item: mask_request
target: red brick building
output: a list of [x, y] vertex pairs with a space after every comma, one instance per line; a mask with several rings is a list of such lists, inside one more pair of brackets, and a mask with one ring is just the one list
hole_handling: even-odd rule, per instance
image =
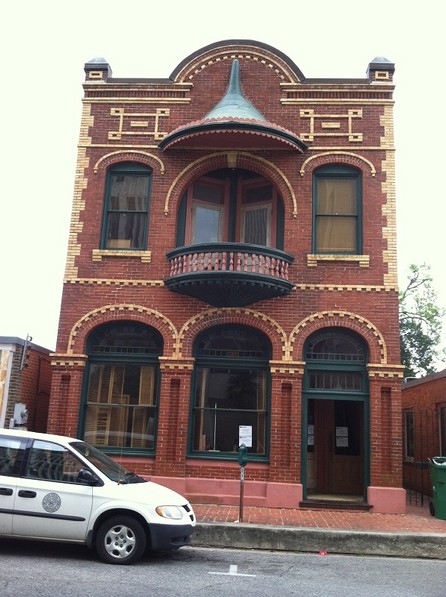
[[46, 432], [52, 373], [50, 351], [33, 343], [30, 335], [25, 339], [7, 336], [0, 336], [0, 428], [15, 427], [25, 427], [33, 431]]
[[446, 369], [419, 379], [409, 379], [402, 385], [403, 431], [403, 477], [404, 487], [415, 491], [422, 496], [432, 495], [432, 482], [429, 472], [429, 458], [437, 456], [446, 456]]
[[237, 447], [247, 445], [245, 504], [300, 507], [333, 500], [389, 512], [404, 512], [405, 496], [402, 488], [400, 367], [397, 286], [393, 113], [394, 65], [384, 58], [373, 59], [362, 79], [307, 79], [291, 59], [275, 48], [252, 40], [229, 40], [212, 44], [185, 58], [166, 79], [114, 79], [109, 63], [99, 57], [85, 64], [84, 98], [69, 244], [49, 416], [49, 430], [84, 437], [139, 472], [175, 488], [193, 500], [238, 504], [240, 472]]

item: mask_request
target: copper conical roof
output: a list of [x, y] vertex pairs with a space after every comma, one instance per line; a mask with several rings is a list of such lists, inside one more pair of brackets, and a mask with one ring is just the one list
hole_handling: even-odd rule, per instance
[[302, 153], [307, 147], [297, 135], [286, 129], [268, 121], [265, 117], [243, 94], [240, 81], [240, 63], [236, 58], [232, 63], [228, 86], [225, 94], [215, 107], [206, 114], [203, 119], [180, 126], [165, 137], [159, 145], [162, 150], [173, 148], [209, 148], [213, 147], [237, 149], [241, 148], [262, 149], [296, 149]]

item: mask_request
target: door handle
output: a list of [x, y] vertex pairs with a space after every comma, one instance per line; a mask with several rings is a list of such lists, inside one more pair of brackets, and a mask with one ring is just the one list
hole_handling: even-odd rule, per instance
[[29, 490], [19, 490], [18, 495], [19, 497], [30, 498], [35, 498], [37, 494], [35, 491]]
[[9, 488], [0, 488], [0, 495], [3, 495], [8, 496], [13, 494], [13, 490]]

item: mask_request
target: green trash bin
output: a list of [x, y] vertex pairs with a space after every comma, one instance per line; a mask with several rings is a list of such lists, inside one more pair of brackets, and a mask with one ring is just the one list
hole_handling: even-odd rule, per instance
[[430, 475], [433, 485], [433, 503], [431, 509], [431, 513], [440, 519], [446, 520], [446, 457], [438, 456], [427, 459], [429, 460], [429, 469]]

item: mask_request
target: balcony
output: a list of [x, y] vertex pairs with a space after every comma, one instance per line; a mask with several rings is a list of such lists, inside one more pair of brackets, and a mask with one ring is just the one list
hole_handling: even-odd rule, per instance
[[167, 254], [171, 266], [170, 275], [164, 282], [171, 291], [193, 297], [213, 306], [224, 307], [245, 306], [261, 300], [284, 296], [291, 292], [294, 286], [288, 279], [288, 269], [293, 260], [292, 256], [278, 249], [243, 243], [209, 243], [176, 248]]

